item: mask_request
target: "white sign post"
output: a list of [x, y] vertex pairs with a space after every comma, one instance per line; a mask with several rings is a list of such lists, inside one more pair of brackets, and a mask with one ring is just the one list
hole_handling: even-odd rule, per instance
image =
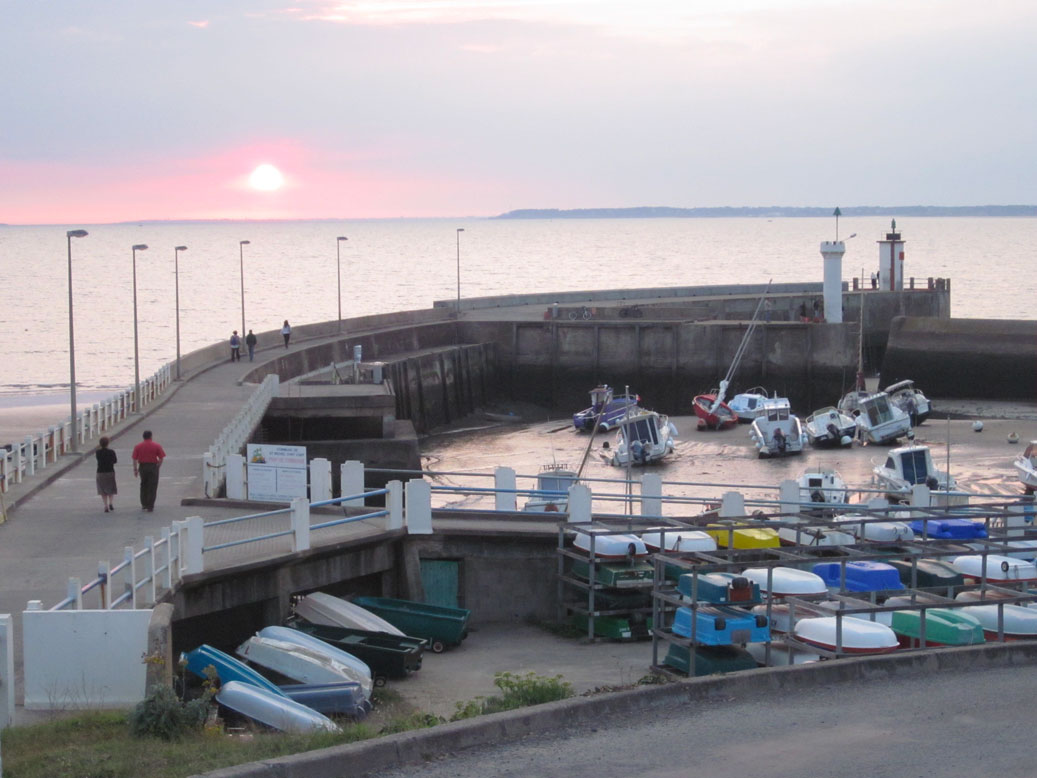
[[255, 444], [247, 444], [247, 465], [248, 499], [253, 501], [290, 503], [295, 497], [307, 497], [307, 463], [306, 448], [302, 446]]

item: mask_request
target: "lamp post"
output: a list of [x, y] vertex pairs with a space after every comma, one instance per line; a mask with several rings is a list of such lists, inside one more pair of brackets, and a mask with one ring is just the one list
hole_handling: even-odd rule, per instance
[[460, 233], [464, 231], [464, 228], [456, 228], [457, 244], [457, 315], [460, 319], [461, 306], [460, 275]]
[[179, 310], [178, 262], [178, 258], [179, 252], [187, 250], [187, 246], [175, 246], [175, 297], [176, 319], [176, 379], [181, 381], [181, 354], [180, 333]]
[[141, 409], [139, 367], [139, 351], [138, 328], [137, 299], [136, 268], [136, 252], [149, 249], [146, 244], [136, 244], [132, 246], [133, 258], [133, 306], [134, 328], [134, 359], [135, 379], [134, 410], [139, 413]]
[[73, 453], [78, 451], [78, 431], [76, 427], [77, 406], [76, 401], [76, 389], [74, 339], [73, 298], [72, 287], [72, 266], [71, 243], [72, 238], [79, 238], [88, 236], [87, 230], [78, 229], [67, 231], [68, 253], [69, 335], [70, 378], [70, 415], [72, 431], [72, 441], [71, 445]]
[[349, 239], [344, 236], [339, 236], [336, 241], [337, 257], [337, 275], [338, 329], [341, 333], [342, 325], [341, 283], [341, 269], [340, 252], [341, 242]]
[[243, 261], [243, 246], [250, 244], [250, 240], [241, 240], [239, 243], [239, 259], [241, 286], [241, 327], [242, 337], [244, 337], [245, 331], [245, 309], [244, 286]]

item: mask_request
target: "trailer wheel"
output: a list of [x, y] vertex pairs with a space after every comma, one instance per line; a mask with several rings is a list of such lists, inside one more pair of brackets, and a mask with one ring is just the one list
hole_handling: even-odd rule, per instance
[[374, 679], [374, 687], [382, 687], [386, 686], [387, 682], [387, 677], [383, 675], [377, 675]]
[[441, 640], [436, 640], [432, 642], [430, 647], [433, 652], [438, 654], [444, 651], [446, 646]]

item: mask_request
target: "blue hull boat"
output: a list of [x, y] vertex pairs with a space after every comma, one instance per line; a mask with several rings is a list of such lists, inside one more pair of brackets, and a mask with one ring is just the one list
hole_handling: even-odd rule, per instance
[[626, 416], [628, 410], [636, 407], [640, 399], [638, 395], [632, 395], [628, 392], [622, 395], [613, 395], [612, 390], [608, 385], [600, 385], [590, 391], [591, 399], [591, 406], [574, 414], [573, 423], [576, 430], [581, 431], [591, 431], [596, 430], [606, 432], [616, 428], [621, 420]]
[[844, 563], [830, 562], [815, 564], [812, 571], [822, 578], [829, 588], [839, 589], [841, 584], [842, 568], [845, 567], [845, 591], [856, 592], [865, 592], [904, 589], [898, 570], [891, 565], [882, 562], [864, 561], [849, 561]]
[[761, 593], [759, 584], [735, 573], [715, 572], [697, 575], [686, 573], [679, 577], [677, 586], [679, 593], [687, 598], [718, 605], [737, 605], [742, 606], [761, 603]]
[[676, 612], [672, 629], [673, 633], [683, 637], [692, 638], [692, 624], [693, 618], [696, 626], [694, 639], [697, 643], [714, 646], [739, 644], [751, 642], [765, 642], [770, 640], [770, 630], [766, 616], [744, 612], [733, 608], [721, 606], [711, 606], [693, 610], [687, 607], [681, 607]]
[[306, 706], [263, 688], [239, 681], [229, 681], [221, 687], [216, 696], [217, 701], [223, 706], [268, 726], [285, 732], [308, 733], [323, 731], [335, 732], [339, 730], [337, 725], [320, 713]]
[[916, 535], [921, 536], [925, 534], [928, 538], [937, 539], [982, 539], [987, 537], [987, 530], [980, 524], [968, 519], [948, 519], [917, 520], [910, 522], [911, 528]]

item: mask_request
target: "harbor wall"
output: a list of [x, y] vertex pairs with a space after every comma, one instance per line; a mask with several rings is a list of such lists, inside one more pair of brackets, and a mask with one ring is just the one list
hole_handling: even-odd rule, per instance
[[930, 397], [959, 397], [1034, 400], [1037, 396], [1037, 321], [978, 319], [936, 319], [920, 317], [896, 317], [891, 324], [889, 339], [881, 371], [881, 387], [910, 377]]

